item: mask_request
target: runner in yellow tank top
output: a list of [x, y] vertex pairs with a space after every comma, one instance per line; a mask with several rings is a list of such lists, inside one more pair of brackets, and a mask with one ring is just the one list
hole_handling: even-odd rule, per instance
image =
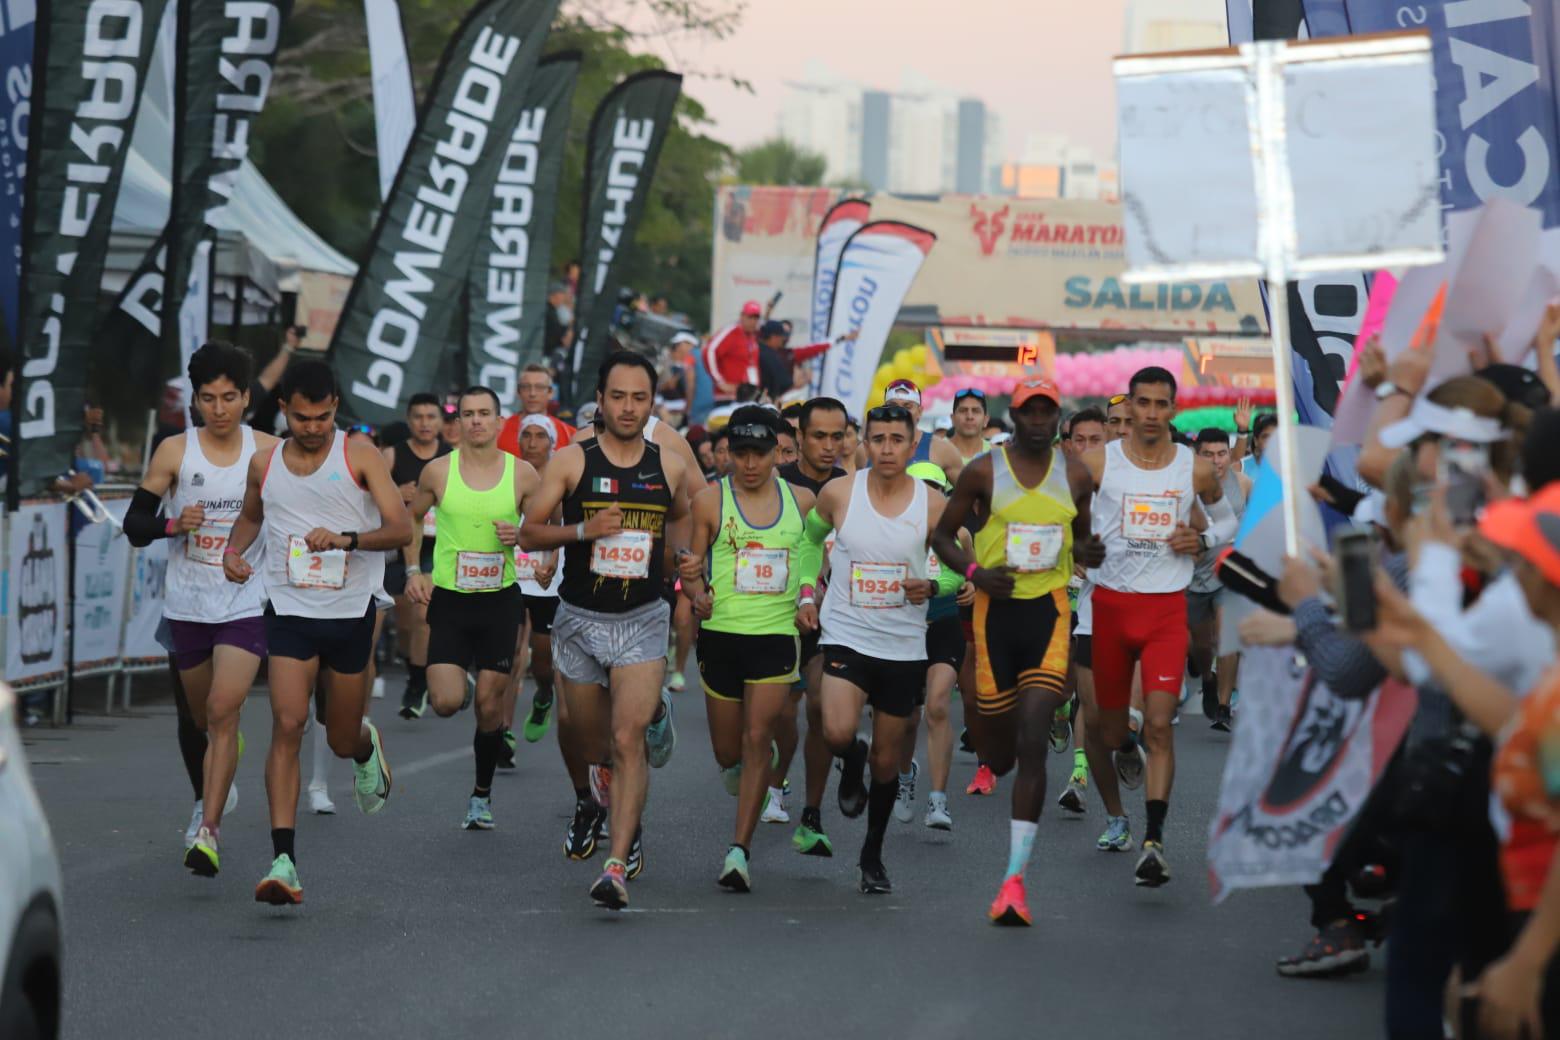
[[[944, 564], [965, 575], [976, 586], [977, 713], [966, 720], [980, 758], [999, 776], [1019, 766], [1014, 786], [1008, 869], [989, 916], [997, 923], [1027, 925], [1031, 922], [1022, 880], [1045, 797], [1045, 769], [1050, 721], [1061, 703], [1066, 674], [1070, 614], [1066, 592], [1076, 545], [1085, 564], [1096, 565], [1102, 549], [1090, 532], [1089, 507], [1092, 485], [1085, 467], [1052, 447], [1060, 417], [1059, 392], [1047, 378], [1030, 378], [1017, 386], [1008, 412], [1016, 428], [1011, 443], [980, 457], [965, 468], [931, 540]], [[956, 543], [960, 521], [976, 509], [989, 518], [975, 537], [974, 558]]]

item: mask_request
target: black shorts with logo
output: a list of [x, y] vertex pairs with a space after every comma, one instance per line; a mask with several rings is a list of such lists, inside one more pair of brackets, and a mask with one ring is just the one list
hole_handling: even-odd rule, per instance
[[342, 675], [356, 675], [365, 671], [372, 651], [376, 604], [371, 597], [362, 618], [319, 618], [290, 615], [278, 615], [268, 604], [265, 614], [268, 655], [306, 661], [318, 658], [320, 666]]
[[870, 657], [842, 645], [826, 643], [823, 647], [824, 659], [824, 680], [833, 677], [845, 680], [865, 692], [869, 706], [888, 715], [903, 718], [910, 716], [916, 708], [924, 704], [926, 676], [928, 668], [928, 660], [908, 661], [884, 660]]
[[769, 684], [790, 686], [799, 676], [799, 638], [795, 635], [771, 634], [745, 635], [701, 629], [695, 649], [701, 679], [706, 695], [722, 700], [742, 701], [746, 686]]
[[427, 665], [453, 664], [467, 671], [511, 672], [524, 604], [518, 586], [512, 585], [499, 591], [463, 593], [440, 587], [435, 588], [428, 608], [429, 638]]
[[945, 663], [957, 672], [961, 669], [966, 655], [966, 645], [963, 623], [956, 615], [929, 622], [926, 635], [928, 666]]
[[531, 624], [533, 635], [550, 637], [554, 618], [558, 608], [559, 596], [543, 596], [523, 595], [522, 598], [526, 614]]

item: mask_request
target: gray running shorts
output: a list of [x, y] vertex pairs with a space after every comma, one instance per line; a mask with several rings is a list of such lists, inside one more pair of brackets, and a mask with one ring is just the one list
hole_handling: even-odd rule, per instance
[[566, 678], [575, 683], [607, 686], [609, 670], [657, 660], [664, 662], [668, 648], [671, 609], [664, 600], [657, 600], [623, 613], [606, 613], [582, 609], [560, 600], [552, 626], [553, 666]]

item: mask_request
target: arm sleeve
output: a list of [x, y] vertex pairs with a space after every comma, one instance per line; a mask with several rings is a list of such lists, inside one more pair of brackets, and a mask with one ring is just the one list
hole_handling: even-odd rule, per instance
[[817, 513], [816, 509], [811, 509], [804, 521], [803, 538], [798, 552], [801, 585], [816, 585], [822, 568], [824, 542], [832, 526]]
[[826, 341], [818, 343], [790, 349], [792, 363], [804, 362], [824, 353], [833, 345]]
[[1214, 545], [1222, 545], [1232, 543], [1239, 528], [1239, 519], [1227, 497], [1222, 497], [1215, 503], [1201, 503], [1209, 521], [1206, 533]]
[[161, 499], [144, 488], [136, 488], [122, 525], [127, 538], [133, 546], [144, 547], [157, 539], [169, 537], [166, 519], [160, 515]]
[[1364, 699], [1386, 679], [1388, 673], [1362, 641], [1339, 629], [1320, 598], [1312, 597], [1300, 603], [1293, 614], [1297, 629], [1296, 644], [1321, 678], [1340, 698], [1351, 700]]
[[945, 564], [940, 567], [936, 583], [937, 595], [945, 596], [957, 593], [964, 583], [964, 576]]

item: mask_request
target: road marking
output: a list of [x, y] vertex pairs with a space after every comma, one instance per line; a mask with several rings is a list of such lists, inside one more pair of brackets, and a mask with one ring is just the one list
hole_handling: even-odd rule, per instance
[[[769, 913], [795, 913], [803, 911], [813, 914], [822, 913], [860, 912], [864, 909], [860, 904], [818, 905], [799, 907], [793, 905], [781, 906], [748, 903], [743, 906], [721, 907], [674, 907], [628, 908], [618, 911], [604, 911], [608, 913], [679, 915], [762, 912]], [[520, 916], [584, 915], [602, 913], [604, 909], [582, 907], [536, 907], [505, 911]], [[911, 909], [907, 906], [885, 905], [866, 907], [868, 912], [894, 912]]]
[[404, 765], [391, 764], [392, 777], [418, 774], [438, 767], [448, 763], [471, 757], [473, 753], [469, 747], [463, 747], [422, 758]]

